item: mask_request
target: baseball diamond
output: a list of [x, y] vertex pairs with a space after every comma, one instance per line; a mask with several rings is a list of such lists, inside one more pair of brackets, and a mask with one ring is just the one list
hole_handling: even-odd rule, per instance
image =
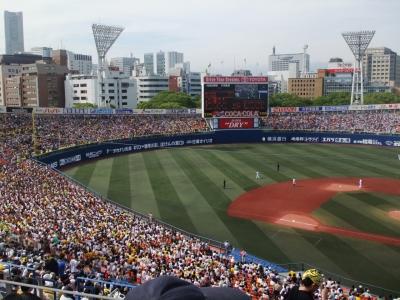
[[[400, 209], [400, 175], [396, 149], [371, 146], [358, 146], [299, 144], [233, 144], [227, 145], [212, 145], [158, 150], [114, 157], [74, 166], [64, 171], [69, 175], [105, 196], [124, 205], [143, 213], [150, 213], [155, 217], [191, 232], [219, 240], [229, 240], [235, 247], [280, 264], [303, 261], [344, 276], [375, 284], [390, 289], [397, 289], [400, 278], [400, 223], [398, 218]], [[263, 177], [256, 180], [254, 175], [258, 170]], [[291, 186], [293, 177], [297, 180], [296, 187]], [[363, 188], [358, 187], [359, 179], [363, 179]]]

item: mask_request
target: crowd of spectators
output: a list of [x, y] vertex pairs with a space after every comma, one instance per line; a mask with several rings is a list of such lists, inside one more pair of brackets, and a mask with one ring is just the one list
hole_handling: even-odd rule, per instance
[[[299, 283], [296, 276], [281, 277], [273, 270], [251, 262], [235, 260], [233, 256], [211, 247], [207, 243], [172, 230], [150, 219], [137, 216], [101, 199], [66, 178], [48, 166], [44, 166], [31, 159], [35, 135], [42, 152], [77, 144], [152, 134], [180, 134], [207, 130], [205, 121], [195, 117], [147, 116], [143, 117], [121, 116], [80, 117], [58, 116], [33, 116], [26, 114], [0, 114], [0, 277], [18, 280], [42, 281], [44, 285], [70, 290], [78, 290], [78, 277], [111, 282], [121, 282], [137, 285], [163, 275], [172, 275], [191, 282], [198, 286], [226, 286], [240, 289], [255, 299], [283, 299], [289, 288]], [[104, 295], [110, 294], [113, 285], [97, 284], [88, 280], [80, 286], [79, 291]], [[332, 283], [332, 299], [341, 299], [346, 296], [337, 283]], [[121, 287], [120, 292], [127, 292]]]
[[313, 112], [291, 113], [274, 113], [261, 119], [261, 123], [262, 127], [277, 130], [299, 130], [341, 132], [363, 132], [389, 134], [400, 134], [400, 113], [397, 109], [393, 111], [359, 111], [337, 112]]

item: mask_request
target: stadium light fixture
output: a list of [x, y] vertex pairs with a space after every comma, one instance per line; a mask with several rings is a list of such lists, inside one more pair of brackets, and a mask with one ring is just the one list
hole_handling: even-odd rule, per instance
[[351, 105], [356, 104], [364, 104], [363, 89], [364, 87], [362, 62], [365, 52], [373, 37], [376, 31], [359, 31], [357, 32], [346, 32], [341, 34], [348, 45], [353, 54], [355, 58], [355, 63], [353, 69], [352, 89], [351, 98]]
[[99, 92], [99, 103], [102, 103], [103, 99], [102, 94], [103, 72], [104, 74], [106, 62], [105, 61], [105, 57], [107, 53], [111, 47], [115, 42], [124, 29], [125, 28], [114, 26], [105, 25], [99, 24], [93, 24], [92, 29], [97, 51], [98, 55], [98, 77], [100, 89]]

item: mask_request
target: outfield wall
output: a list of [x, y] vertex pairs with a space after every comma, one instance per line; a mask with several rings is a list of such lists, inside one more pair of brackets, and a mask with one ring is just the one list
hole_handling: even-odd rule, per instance
[[98, 144], [92, 144], [63, 149], [40, 156], [38, 160], [56, 169], [89, 160], [114, 155], [126, 153], [132, 153], [151, 150], [188, 146], [219, 144], [248, 143], [308, 143], [369, 145], [395, 147], [400, 147], [400, 135], [353, 134], [347, 133], [327, 133], [284, 131], [248, 130], [222, 130], [214, 132], [175, 136], [158, 136], [106, 142]]

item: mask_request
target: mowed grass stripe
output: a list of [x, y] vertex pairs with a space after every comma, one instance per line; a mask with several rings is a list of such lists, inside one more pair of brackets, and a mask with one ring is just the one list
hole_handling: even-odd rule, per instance
[[83, 184], [83, 185], [88, 186], [96, 165], [95, 163], [91, 163], [87, 164], [84, 164], [78, 168], [72, 177], [76, 180]]
[[[204, 174], [207, 174], [208, 179], [212, 181], [217, 187], [219, 187], [221, 192], [225, 194], [228, 198], [232, 200], [242, 194], [246, 192], [242, 187], [235, 182], [228, 179], [224, 171], [217, 168], [213, 165], [213, 161], [210, 161], [204, 158], [203, 156], [199, 155], [198, 151], [192, 151], [190, 156], [187, 157], [193, 167], [193, 168], [197, 168], [202, 170]], [[226, 186], [228, 187], [225, 189], [223, 189], [223, 182], [224, 178], [227, 179]]]
[[361, 205], [355, 207], [349, 204], [351, 200], [351, 196], [345, 194], [341, 194], [339, 199], [332, 200], [323, 204], [322, 208], [330, 212], [359, 230], [364, 232], [368, 232], [378, 234], [395, 236], [396, 232], [388, 228], [378, 221], [365, 213], [364, 207]]
[[[389, 281], [395, 282], [397, 279], [397, 283], [400, 282], [400, 253], [398, 252], [399, 248], [394, 249], [393, 246], [388, 246], [381, 244], [375, 244], [371, 243], [367, 246], [361, 241], [351, 241], [351, 246], [358, 252], [362, 252], [365, 257], [375, 262], [383, 268], [389, 271], [393, 279]], [[392, 289], [397, 288], [398, 291], [400, 286], [392, 284]], [[349, 243], [350, 239], [346, 242]]]
[[197, 151], [197, 154], [201, 156], [208, 161], [212, 162], [212, 165], [217, 168], [226, 175], [229, 179], [233, 181], [238, 185], [242, 187], [246, 191], [248, 191], [256, 188], [260, 186], [256, 181], [247, 178], [246, 174], [241, 172], [240, 169], [234, 167], [234, 165], [225, 162], [214, 154], [213, 152], [205, 151]]
[[278, 182], [290, 180], [290, 178], [283, 172], [276, 172], [276, 165], [271, 162], [268, 162], [268, 154], [264, 153], [254, 155], [254, 148], [251, 153], [245, 152], [241, 153], [239, 152], [229, 152], [225, 154], [232, 157], [237, 160], [240, 160], [244, 162], [249, 166], [255, 170], [254, 173], [255, 176], [255, 171], [260, 171], [264, 176], [268, 177], [272, 181]]
[[[288, 261], [279, 261], [282, 263], [298, 262], [298, 256], [300, 252], [302, 255], [301, 261], [314, 265], [318, 265], [322, 264], [332, 272], [337, 272], [343, 274], [347, 273], [335, 263], [328, 258], [325, 254], [313, 245], [319, 241], [317, 239], [314, 244], [306, 239], [292, 228], [283, 226], [276, 226], [271, 224], [260, 222], [255, 222], [260, 229], [267, 235], [269, 235], [271, 239], [290, 260]], [[311, 231], [306, 233], [307, 234], [312, 235]]]
[[[191, 180], [198, 190], [209, 203], [221, 220], [225, 225], [239, 241], [239, 246], [244, 248], [248, 251], [254, 250], [255, 248], [268, 250], [268, 258], [273, 261], [278, 259], [282, 259], [282, 252], [253, 222], [229, 217], [226, 213], [230, 200], [212, 180], [199, 168], [191, 166], [190, 161], [184, 153], [180, 157], [176, 152], [172, 152], [172, 155], [175, 156], [177, 162]], [[208, 225], [213, 227], [213, 223]]]
[[[337, 154], [326, 151], [322, 151], [317, 145], [298, 145], [304, 147], [308, 154], [313, 154], [315, 158], [307, 158], [313, 163], [313, 168], [321, 168], [325, 170], [324, 172], [326, 177], [332, 177], [336, 176], [340, 177], [344, 176], [345, 177], [355, 176], [358, 177], [362, 174], [366, 174], [363, 176], [367, 176], [365, 169], [358, 166], [353, 165], [350, 159], [345, 161], [342, 159], [338, 158]], [[376, 176], [376, 173], [371, 174]]]
[[[167, 151], [163, 151], [160, 160], [164, 168], [169, 170], [168, 175], [178, 194], [180, 200], [185, 207], [187, 212], [198, 232], [201, 232], [203, 236], [218, 240], [225, 240], [227, 239], [237, 244], [237, 240], [221, 220], [206, 200], [193, 184], [190, 178], [186, 176], [185, 172], [179, 165], [176, 160], [176, 157], [171, 154], [172, 151], [176, 151], [178, 149], [172, 149]], [[191, 150], [185, 152], [191, 157]], [[213, 223], [213, 227], [209, 225]]]
[[[393, 219], [389, 218], [385, 212], [360, 200], [356, 197], [353, 197], [358, 193], [342, 194], [339, 199], [335, 199], [335, 201], [338, 201], [344, 206], [351, 210], [355, 211], [366, 218], [365, 220], [371, 229], [372, 230], [376, 230], [377, 233], [385, 235], [400, 236], [400, 229], [399, 222]], [[373, 197], [373, 194], [368, 196]]]
[[[295, 156], [287, 159], [287, 156], [279, 156], [275, 159], [279, 159], [280, 165], [284, 166], [285, 169], [290, 169], [294, 171], [299, 175], [294, 177], [298, 179], [303, 178], [316, 178], [323, 177], [322, 173], [314, 171], [313, 166], [305, 159], [300, 159], [301, 155], [300, 153], [299, 156]], [[255, 148], [255, 153], [263, 154], [267, 157], [270, 152], [267, 146], [262, 148], [258, 147], [259, 148]], [[286, 149], [286, 145], [276, 144], [274, 148], [279, 152], [280, 150], [284, 153], [289, 151], [290, 147]]]
[[[354, 240], [343, 238], [343, 239], [336, 236], [316, 232], [311, 236], [305, 233], [303, 230], [295, 229], [296, 232], [301, 235], [318, 249], [323, 252], [328, 258], [340, 267], [346, 270], [347, 273], [354, 279], [377, 285], [385, 285], [384, 281], [390, 280], [392, 278], [392, 274], [382, 267], [379, 263], [364, 256], [363, 251], [359, 251], [352, 246]], [[366, 241], [362, 241], [365, 243], [370, 243]], [[371, 270], [375, 270], [372, 273]]]
[[[330, 148], [324, 148], [320, 147], [320, 151], [325, 153], [329, 153], [331, 155], [336, 155], [339, 157], [345, 158], [354, 166], [356, 166], [363, 170], [376, 175], [377, 176], [382, 177], [382, 175], [395, 178], [399, 176], [398, 172], [392, 172], [387, 169], [382, 168], [382, 164], [377, 160], [362, 160], [358, 157], [357, 159], [358, 152], [354, 148], [354, 153], [347, 150], [335, 152]], [[360, 148], [360, 153], [362, 152]]]
[[145, 152], [143, 153], [132, 154], [128, 156], [130, 178], [131, 194], [131, 201], [130, 206], [134, 209], [142, 213], [152, 213], [155, 218], [161, 218], [158, 206], [150, 181], [144, 161], [143, 155], [154, 155], [153, 153]]
[[244, 158], [239, 160], [236, 158], [220, 151], [217, 151], [213, 152], [218, 158], [231, 166], [234, 166], [235, 169], [237, 169], [241, 170], [241, 173], [245, 175], [247, 179], [251, 179], [250, 180], [255, 182], [260, 185], [270, 184], [276, 182], [273, 178], [271, 178], [265, 174], [262, 174], [262, 179], [256, 180], [255, 177], [256, 173], [255, 175], [256, 170], [249, 165], [246, 160], [246, 159], [245, 155]]
[[[349, 166], [349, 170], [343, 175], [360, 177], [363, 176], [369, 176], [373, 177], [376, 176], [381, 177], [382, 173], [372, 165], [372, 161], [368, 160], [364, 160], [365, 164], [360, 164], [360, 157], [356, 157], [360, 154], [354, 149], [351, 151], [343, 151], [346, 147], [322, 147], [319, 145], [311, 150], [314, 152], [327, 155], [331, 157], [335, 157], [338, 164], [341, 164], [345, 166]], [[349, 172], [353, 170], [356, 172]]]
[[372, 206], [377, 207], [387, 212], [393, 210], [400, 209], [400, 197], [398, 196], [389, 195], [376, 193], [353, 193], [352, 196], [367, 204]]
[[[396, 178], [400, 177], [398, 170], [400, 166], [400, 162], [397, 157], [398, 151], [397, 149], [381, 147], [365, 146], [349, 146], [340, 148], [343, 154], [351, 154], [358, 159], [362, 159], [365, 161], [372, 163], [381, 167], [382, 171], [388, 170], [392, 173], [398, 174]], [[331, 145], [332, 150], [333, 148], [338, 145]]]
[[168, 222], [171, 224], [179, 226], [188, 231], [193, 233], [197, 233], [196, 229], [192, 221], [188, 215], [186, 209], [182, 204], [172, 182], [170, 180], [167, 175], [167, 171], [163, 167], [157, 155], [145, 155], [143, 156], [146, 169], [149, 175], [150, 182], [158, 205], [160, 215], [163, 221]]
[[113, 160], [112, 164], [111, 173], [109, 181], [109, 187], [107, 195], [108, 198], [125, 206], [129, 208], [131, 203], [130, 198], [131, 191], [130, 186], [130, 180], [128, 156], [126, 154], [121, 156], [117, 156], [112, 159]]
[[108, 159], [106, 160], [98, 160], [94, 163], [95, 167], [89, 182], [89, 187], [103, 196], [106, 197], [108, 196], [109, 184], [111, 173], [113, 161], [112, 159]]
[[347, 228], [353, 230], [357, 230], [357, 228], [353, 226], [353, 225], [342, 219], [340, 217], [336, 212], [332, 212], [327, 210], [324, 208], [320, 207], [312, 212], [312, 215], [323, 223], [323, 224], [328, 225]]

